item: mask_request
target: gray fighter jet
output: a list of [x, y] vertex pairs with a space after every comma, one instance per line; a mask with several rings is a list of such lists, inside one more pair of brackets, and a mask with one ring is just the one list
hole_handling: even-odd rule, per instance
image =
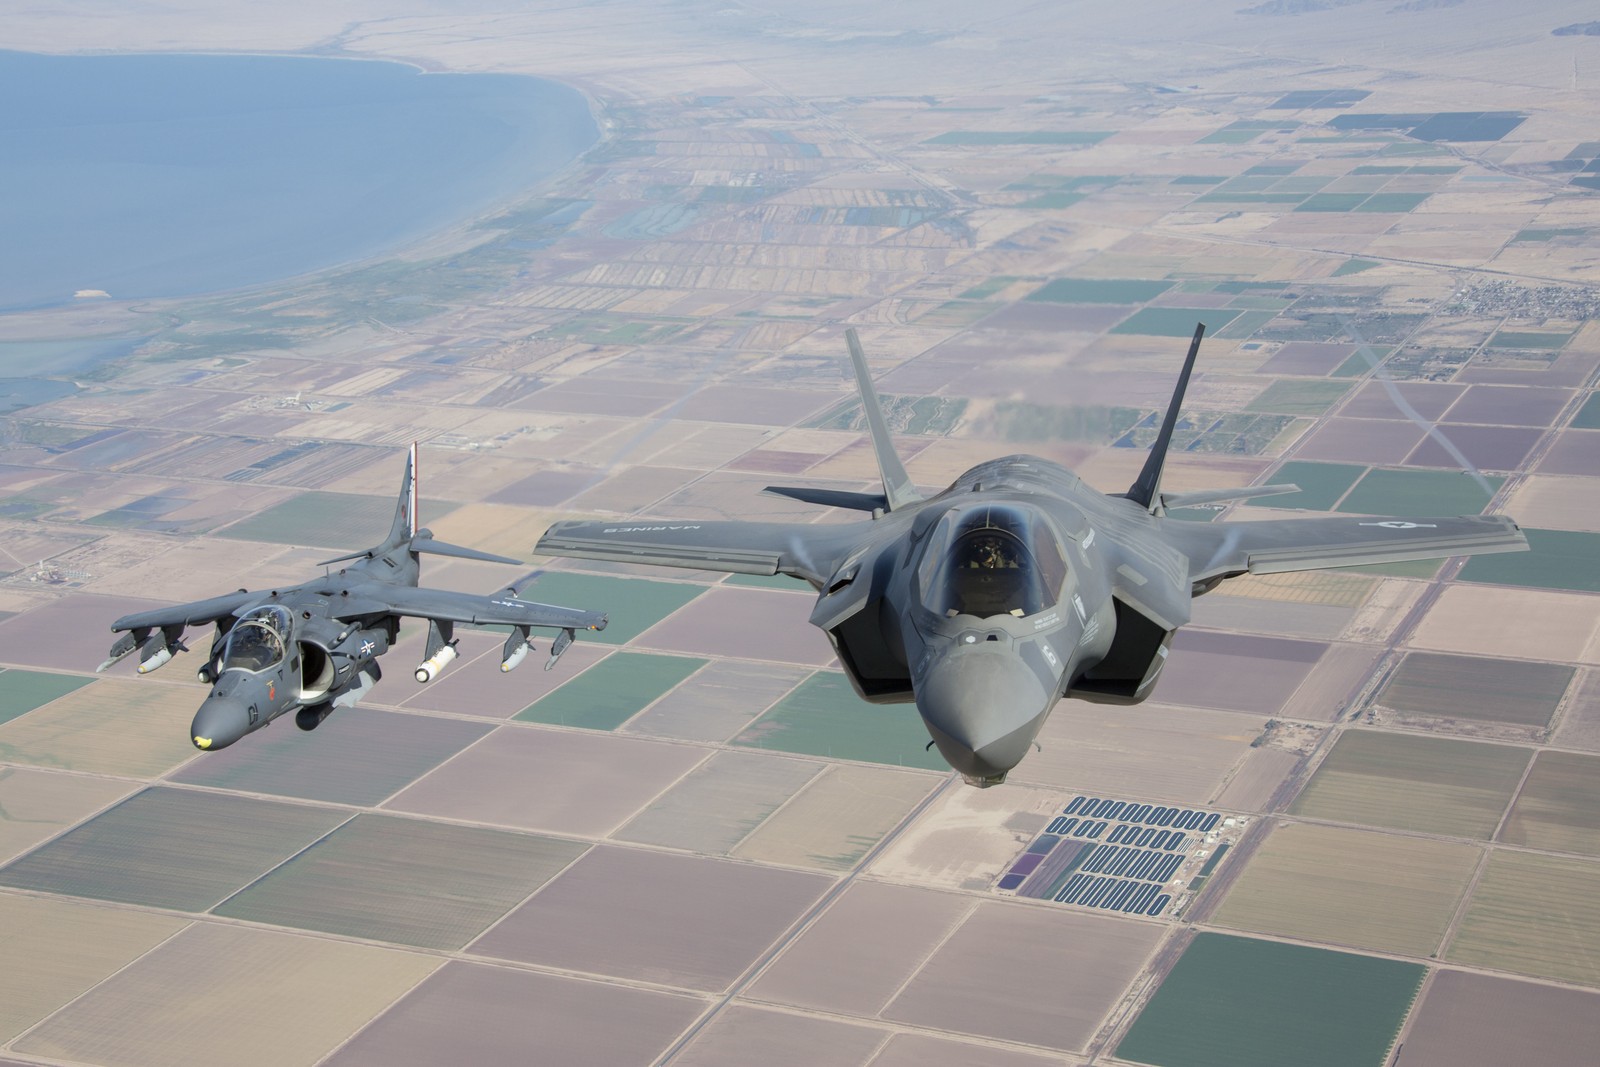
[[603, 630], [608, 620], [603, 614], [519, 600], [514, 587], [488, 597], [418, 587], [421, 553], [516, 565], [519, 561], [433, 540], [430, 531], [417, 528], [417, 445], [412, 445], [390, 534], [380, 546], [318, 564], [355, 563], [298, 586], [270, 591], [240, 591], [202, 601], [128, 615], [111, 624], [113, 632], [123, 632], [98, 670], [102, 671], [139, 649], [138, 674], [150, 673], [187, 649], [182, 640], [187, 626], [216, 625], [210, 656], [196, 674], [213, 687], [194, 718], [190, 733], [193, 744], [204, 751], [224, 748], [293, 709], [300, 729], [313, 730], [336, 708], [355, 704], [382, 678], [377, 659], [397, 640], [401, 616], [429, 620], [423, 662], [414, 670], [418, 682], [430, 682], [457, 656], [454, 624], [510, 626], [500, 668], [507, 673], [521, 663], [531, 649], [531, 628], [555, 629], [547, 671], [573, 642], [577, 629]]
[[1526, 538], [1504, 515], [1426, 518], [1341, 516], [1208, 524], [1167, 518], [1167, 509], [1293, 491], [1292, 485], [1175, 493], [1160, 489], [1163, 466], [1203, 333], [1198, 328], [1157, 437], [1138, 479], [1125, 494], [1100, 494], [1056, 462], [1018, 454], [977, 465], [936, 496], [920, 497], [897, 457], [855, 332], [845, 333], [882, 478], [882, 495], [772, 486], [767, 491], [814, 504], [871, 513], [867, 521], [833, 524], [642, 520], [562, 522], [552, 525], [535, 550], [550, 555], [802, 578], [820, 593], [809, 620], [828, 634], [848, 677], [864, 700], [881, 703], [914, 701], [943, 757], [974, 786], [997, 785], [1025, 755], [1055, 703], [1064, 697], [1125, 706], [1147, 698], [1165, 663], [1174, 632], [1190, 618], [1190, 601], [1229, 577], [1526, 549]]

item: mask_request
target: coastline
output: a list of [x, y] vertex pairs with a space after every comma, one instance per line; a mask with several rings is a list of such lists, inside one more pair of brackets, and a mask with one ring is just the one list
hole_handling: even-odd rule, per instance
[[[611, 141], [604, 106], [590, 93], [570, 82], [531, 74], [488, 71], [454, 71], [406, 58], [332, 54], [309, 51], [136, 51], [77, 50], [61, 52], [16, 52], [20, 55], [51, 58], [154, 57], [238, 58], [391, 64], [421, 75], [491, 75], [528, 80], [546, 93], [569, 95], [571, 108], [556, 136], [569, 141], [583, 141], [555, 167], [537, 171], [531, 181], [516, 178], [502, 181], [472, 203], [465, 213], [450, 212], [440, 204], [434, 208], [451, 216], [443, 219], [425, 218], [413, 226], [398, 227], [391, 235], [365, 242], [351, 253], [304, 268], [237, 283], [227, 281], [215, 286], [190, 286], [181, 291], [123, 294], [109, 288], [109, 296], [87, 299], [68, 297], [20, 302], [0, 308], [0, 321], [17, 314], [68, 314], [81, 307], [171, 307], [187, 300], [271, 293], [283, 287], [310, 284], [355, 269], [374, 266], [443, 240], [464, 249], [483, 242], [476, 240], [461, 242], [486, 220], [533, 200], [568, 177], [595, 150]], [[573, 123], [581, 101], [583, 131], [573, 137]], [[537, 136], [524, 127], [518, 129], [519, 138]]]

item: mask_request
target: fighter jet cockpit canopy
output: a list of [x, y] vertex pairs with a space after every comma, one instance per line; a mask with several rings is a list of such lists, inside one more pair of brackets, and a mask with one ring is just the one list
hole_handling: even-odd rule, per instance
[[984, 618], [1006, 615], [1025, 617], [1048, 609], [1057, 604], [1067, 572], [1066, 560], [1056, 533], [1036, 509], [1008, 504], [989, 504], [950, 510], [940, 520], [929, 539], [917, 576], [919, 594], [925, 607], [939, 617], [966, 615]]
[[241, 617], [229, 631], [221, 662], [222, 670], [239, 669], [257, 673], [270, 669], [284, 659], [286, 652], [286, 643], [292, 624], [291, 613], [281, 605], [269, 605], [253, 609]]

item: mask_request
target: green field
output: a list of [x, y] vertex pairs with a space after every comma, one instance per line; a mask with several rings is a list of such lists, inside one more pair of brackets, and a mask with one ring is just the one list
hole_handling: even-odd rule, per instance
[[982, 300], [991, 296], [1010, 285], [1020, 280], [1019, 276], [994, 276], [959, 294], [959, 298], [965, 300]]
[[1356, 274], [1383, 265], [1376, 261], [1361, 259], [1350, 259], [1339, 266], [1331, 276], [1336, 278]]
[[1388, 828], [1488, 839], [1493, 834], [1531, 757], [1529, 749], [1441, 738], [1360, 730], [1346, 730], [1291, 809], [1297, 815]]
[[1494, 721], [1541, 727], [1548, 725], [1576, 670], [1560, 665], [1412, 651], [1375, 697], [1374, 702], [1399, 712], [1448, 718]]
[[248, 798], [231, 794], [164, 788], [147, 789], [0, 870], [0, 885], [186, 911], [204, 911], [317, 840], [349, 817], [349, 811]]
[[1600, 589], [1600, 534], [1579, 531], [1524, 529], [1531, 547], [1528, 552], [1494, 554], [1469, 559], [1458, 577], [1463, 581], [1539, 588], [1595, 592]]
[[[381, 543], [387, 534], [394, 515], [396, 501], [394, 497], [344, 493], [308, 492], [279, 503], [215, 533], [219, 537], [279, 544], [301, 545], [346, 550], [369, 547]], [[433, 523], [459, 506], [454, 503], [424, 498], [419, 506], [422, 525]]]
[[1364, 1067], [1381, 1067], [1427, 971], [1422, 965], [1333, 951], [1206, 932], [1195, 938], [1115, 1050], [1117, 1058], [1169, 1067]]
[[1370, 196], [1354, 210], [1361, 212], [1384, 212], [1403, 213], [1412, 211], [1429, 197], [1430, 193], [1378, 193]]
[[2, 669], [0, 673], [0, 724], [9, 721], [91, 683], [93, 679], [61, 674], [15, 669]]
[[[1460, 471], [1437, 471], [1373, 469], [1364, 476], [1337, 507], [1340, 512], [1374, 515], [1393, 514], [1446, 516], [1481, 513], [1491, 500], [1477, 480]], [[1486, 477], [1489, 483], [1496, 491], [1504, 481], [1504, 477]]]
[[375, 815], [363, 814], [217, 907], [216, 914], [253, 921], [443, 950], [459, 949], [583, 853], [587, 844], [526, 834]]
[[1294, 209], [1298, 212], [1347, 212], [1356, 210], [1368, 197], [1363, 193], [1324, 193], [1310, 196]]
[[1246, 406], [1245, 411], [1267, 412], [1297, 415], [1318, 415], [1325, 411], [1347, 393], [1351, 387], [1348, 383], [1340, 381], [1317, 380], [1309, 381], [1277, 380]]
[[1300, 492], [1265, 497], [1251, 503], [1256, 506], [1279, 508], [1297, 508], [1318, 511], [1329, 511], [1368, 468], [1358, 465], [1325, 463], [1306, 461], [1294, 461], [1285, 464], [1272, 474], [1268, 480], [1271, 484], [1292, 484], [1300, 486]]
[[1600, 910], [1594, 907], [1595, 886], [1600, 880], [1600, 865], [1592, 861], [1495, 849], [1475, 890], [1455, 937], [1445, 954], [1445, 959], [1588, 985], [1600, 987]]
[[1559, 333], [1524, 331], [1498, 330], [1485, 347], [1494, 348], [1521, 349], [1561, 349], [1571, 337], [1571, 333]]
[[1556, 751], [1544, 751], [1539, 753], [1507, 820], [1499, 840], [1532, 848], [1600, 856], [1600, 756]]
[[874, 705], [860, 699], [841, 673], [823, 671], [814, 674], [732, 740], [735, 745], [943, 771], [948, 768], [938, 751], [925, 748], [929, 739], [913, 704]]
[[705, 659], [617, 651], [537, 701], [514, 717], [519, 721], [544, 723], [601, 730], [612, 730], [670, 691], [707, 663]]
[[1174, 282], [1157, 280], [1056, 278], [1025, 298], [1029, 301], [1065, 303], [1117, 304], [1141, 304], [1171, 289]]
[[1198, 323], [1204, 323], [1209, 332], [1216, 332], [1234, 320], [1241, 312], [1234, 310], [1206, 308], [1160, 307], [1142, 309], [1108, 332], [1115, 334], [1128, 334], [1171, 337], [1191, 337]]
[[614, 645], [624, 644], [705, 592], [708, 587], [696, 584], [658, 581], [628, 577], [603, 576], [563, 571], [548, 571], [520, 590], [521, 599], [607, 612], [609, 620], [605, 631], [583, 633], [579, 639]]
[[1582, 429], [1600, 429], [1600, 392], [1592, 393], [1579, 410], [1570, 424], [1571, 428]]

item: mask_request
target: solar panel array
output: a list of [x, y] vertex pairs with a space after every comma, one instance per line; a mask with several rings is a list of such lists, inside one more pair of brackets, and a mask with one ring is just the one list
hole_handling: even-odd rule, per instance
[[1159, 916], [1171, 905], [1172, 895], [1162, 890], [1188, 858], [1188, 851], [1218, 825], [1223, 815], [1202, 810], [1079, 795], [1073, 798], [999, 880], [998, 888], [1021, 896], [1126, 913]]

